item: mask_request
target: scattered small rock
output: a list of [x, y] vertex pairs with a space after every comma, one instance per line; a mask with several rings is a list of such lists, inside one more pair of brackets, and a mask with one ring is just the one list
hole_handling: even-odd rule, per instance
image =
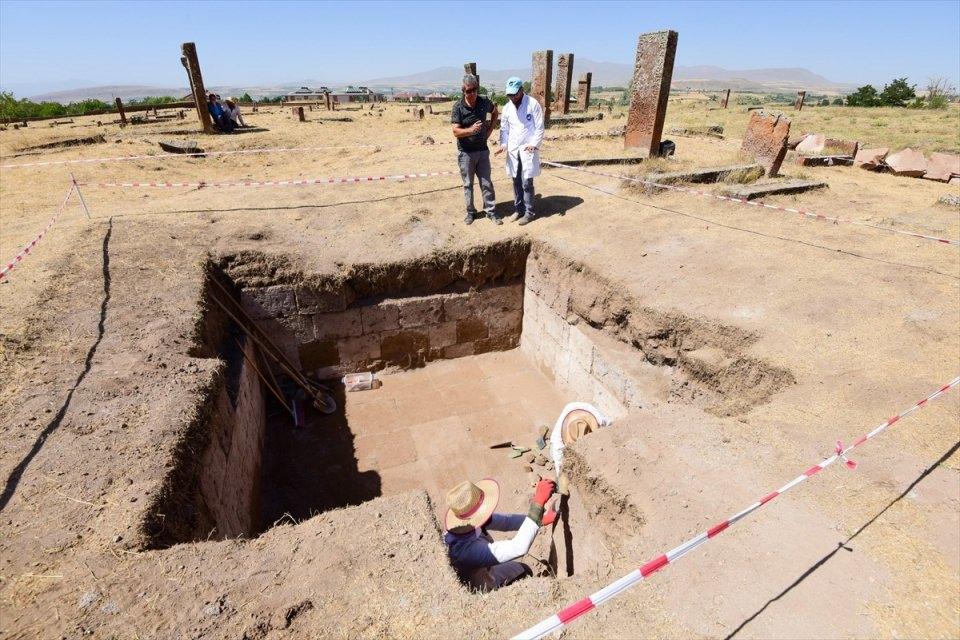
[[953, 193], [949, 193], [941, 196], [938, 200], [938, 203], [950, 206], [956, 207], [960, 207], [960, 194]]
[[97, 591], [90, 591], [83, 594], [78, 601], [78, 608], [82, 610], [88, 607], [99, 599], [100, 595]]

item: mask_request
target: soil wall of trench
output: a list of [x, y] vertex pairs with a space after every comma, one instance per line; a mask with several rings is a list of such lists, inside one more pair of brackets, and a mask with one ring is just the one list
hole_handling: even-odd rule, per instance
[[[258, 535], [266, 399], [253, 363], [261, 362], [256, 348], [212, 300], [229, 290], [303, 369], [331, 377], [352, 370], [419, 367], [431, 359], [457, 357], [519, 346], [571, 400], [591, 401], [615, 421], [665, 402], [679, 402], [721, 415], [743, 413], [794, 381], [791, 373], [746, 353], [758, 337], [739, 328], [656, 309], [639, 301], [624, 289], [545, 244], [514, 240], [405, 262], [357, 265], [331, 275], [303, 274], [282, 257], [240, 253], [212, 260], [191, 356], [221, 359], [219, 371], [198, 403], [195, 418], [178, 443], [174, 463], [142, 523], [148, 549], [184, 542]], [[550, 536], [542, 536], [532, 555], [561, 577], [608, 564], [622, 539], [642, 527], [645, 516], [630, 499], [611, 490], [572, 453], [565, 466], [573, 482], [573, 495], [563, 503], [564, 516]], [[344, 343], [368, 346], [345, 349]], [[210, 286], [215, 278], [224, 288]], [[590, 447], [588, 438], [577, 447]]]

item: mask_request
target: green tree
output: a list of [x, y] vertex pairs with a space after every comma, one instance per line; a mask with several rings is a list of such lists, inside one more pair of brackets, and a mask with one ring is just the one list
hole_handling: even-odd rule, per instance
[[238, 97], [238, 101], [244, 103], [250, 103], [254, 102], [254, 100], [247, 91], [245, 93]]
[[847, 106], [854, 106], [867, 107], [878, 106], [880, 102], [877, 90], [871, 85], [866, 85], [858, 88], [854, 93], [847, 95]]
[[835, 106], [843, 106], [844, 102], [843, 98], [839, 97], [833, 100], [832, 104]]
[[906, 78], [896, 78], [886, 85], [880, 95], [880, 103], [884, 106], [890, 106], [901, 107], [905, 106], [908, 102], [916, 97], [915, 89], [915, 85], [909, 85]]
[[819, 106], [829, 106], [830, 104], [830, 100], [825, 98], [819, 101]]

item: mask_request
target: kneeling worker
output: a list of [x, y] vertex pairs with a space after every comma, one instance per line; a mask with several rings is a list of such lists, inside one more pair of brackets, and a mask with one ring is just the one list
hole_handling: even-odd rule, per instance
[[[495, 480], [487, 478], [474, 483], [463, 481], [447, 493], [448, 509], [445, 521], [446, 532], [444, 537], [451, 563], [462, 581], [479, 591], [493, 591], [532, 573], [529, 567], [515, 560], [528, 552], [541, 526], [552, 524], [558, 515], [552, 510], [545, 511], [545, 504], [556, 489], [554, 481], [543, 479], [537, 483], [534, 498], [526, 515], [493, 513], [500, 498], [500, 488]], [[488, 531], [518, 531], [512, 539], [494, 542]]]

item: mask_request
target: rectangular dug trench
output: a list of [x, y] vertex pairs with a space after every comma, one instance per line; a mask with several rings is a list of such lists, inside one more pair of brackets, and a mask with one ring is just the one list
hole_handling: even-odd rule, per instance
[[[545, 456], [534, 444], [540, 428], [552, 425], [567, 401], [590, 401], [613, 419], [661, 402], [684, 402], [725, 414], [743, 412], [793, 380], [789, 374], [740, 353], [757, 338], [738, 329], [647, 309], [587, 268], [543, 245], [514, 240], [402, 262], [356, 265], [336, 275], [304, 275], [283, 258], [256, 253], [232, 254], [210, 265], [208, 289], [193, 355], [221, 359], [221, 373], [205, 392], [169, 474], [143, 525], [153, 548], [195, 540], [255, 536], [276, 524], [418, 488], [426, 489], [440, 513], [447, 490], [461, 480], [495, 476], [505, 489], [501, 509], [523, 511], [537, 475], [554, 476], [546, 458], [510, 458], [510, 448], [490, 448], [507, 441]], [[219, 282], [299, 368], [332, 386], [338, 409], [329, 416], [307, 406], [307, 425], [294, 428], [289, 411], [268, 393], [261, 380], [270, 365], [240, 327], [220, 311], [215, 299], [226, 295]], [[356, 371], [377, 371], [380, 388], [345, 394], [339, 376]]]

